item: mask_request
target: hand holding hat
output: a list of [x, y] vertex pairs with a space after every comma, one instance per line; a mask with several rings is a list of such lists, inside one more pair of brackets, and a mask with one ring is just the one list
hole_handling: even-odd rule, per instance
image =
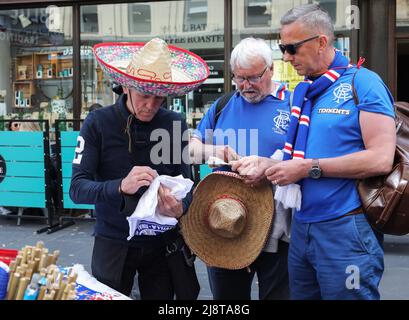
[[272, 188], [268, 183], [252, 188], [245, 184], [242, 177], [234, 173], [228, 172], [213, 172], [200, 182], [194, 192], [193, 200], [186, 215], [182, 216], [180, 220], [182, 234], [188, 247], [203, 261], [208, 265], [228, 269], [241, 269], [251, 264], [261, 252], [268, 238], [270, 229], [273, 219], [274, 212]]

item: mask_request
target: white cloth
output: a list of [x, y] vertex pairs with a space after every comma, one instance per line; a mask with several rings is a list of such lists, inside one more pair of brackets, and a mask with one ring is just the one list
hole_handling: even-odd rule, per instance
[[193, 181], [185, 178], [181, 175], [174, 177], [162, 175], [155, 178], [147, 190], [140, 199], [136, 208], [132, 215], [127, 218], [129, 226], [129, 235], [127, 239], [130, 240], [135, 235], [156, 235], [172, 228], [177, 224], [177, 219], [172, 217], [165, 216], [160, 213], [157, 208], [158, 200], [158, 190], [161, 184], [171, 190], [171, 194], [179, 201], [186, 197], [187, 194], [191, 189], [193, 185]]
[[[271, 229], [269, 238], [264, 246], [263, 251], [268, 252], [276, 253], [278, 250], [278, 244], [279, 240], [289, 242], [290, 238], [290, 233], [292, 217], [292, 213], [290, 209], [284, 207], [280, 201], [274, 201], [275, 207], [274, 220]], [[276, 150], [270, 158], [276, 160], [282, 161], [283, 157], [283, 153], [282, 150]], [[273, 185], [273, 192], [276, 196], [277, 190], [281, 187]]]
[[275, 196], [275, 200], [282, 203], [282, 204], [285, 209], [290, 208], [295, 208], [300, 211], [301, 206], [301, 202], [302, 196], [300, 188], [300, 185], [296, 184], [288, 184], [290, 185], [282, 186], [278, 186], [276, 190]]
[[[284, 186], [277, 186], [275, 193], [274, 198], [277, 202], [281, 203], [284, 209], [295, 208], [300, 211], [301, 206], [301, 202], [302, 196], [299, 184], [292, 184]], [[274, 154], [269, 158], [282, 161], [284, 155], [282, 150], [276, 150]]]
[[290, 236], [292, 217], [292, 210], [288, 209], [285, 209], [281, 203], [275, 200], [275, 207], [274, 220], [271, 229], [269, 238], [264, 246], [263, 251], [268, 252], [275, 253], [278, 251], [278, 247], [279, 239], [288, 243], [290, 240]]
[[68, 269], [68, 272], [75, 271], [77, 274], [76, 285], [77, 295], [76, 300], [131, 300], [130, 298], [111, 288], [100, 282], [86, 271], [83, 265], [79, 264], [76, 264]]

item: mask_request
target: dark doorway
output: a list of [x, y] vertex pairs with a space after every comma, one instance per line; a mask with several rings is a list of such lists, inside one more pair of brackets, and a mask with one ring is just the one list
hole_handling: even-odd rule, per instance
[[409, 102], [409, 43], [409, 39], [407, 40], [399, 40], [397, 48], [397, 101], [404, 101]]

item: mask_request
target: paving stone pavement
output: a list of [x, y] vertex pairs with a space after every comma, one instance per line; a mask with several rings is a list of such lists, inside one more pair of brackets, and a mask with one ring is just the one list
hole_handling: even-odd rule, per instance
[[[70, 266], [76, 263], [82, 264], [87, 271], [91, 273], [91, 256], [93, 244], [93, 221], [77, 221], [74, 225], [50, 234], [45, 233], [37, 234], [36, 231], [45, 225], [38, 220], [22, 220], [21, 225], [16, 226], [16, 219], [3, 216], [0, 216], [0, 248], [15, 249], [20, 249], [26, 245], [35, 245], [37, 241], [42, 240], [47, 248], [51, 251], [56, 250], [60, 250], [60, 256], [58, 260], [58, 264], [64, 266]], [[381, 299], [386, 300], [409, 300], [409, 236], [385, 236], [385, 272], [380, 287], [381, 295]], [[202, 261], [197, 259], [196, 266], [201, 289], [199, 299], [203, 300], [207, 300], [212, 298], [208, 282], [206, 268]], [[258, 294], [256, 282], [254, 280], [252, 291], [252, 299], [257, 299]]]

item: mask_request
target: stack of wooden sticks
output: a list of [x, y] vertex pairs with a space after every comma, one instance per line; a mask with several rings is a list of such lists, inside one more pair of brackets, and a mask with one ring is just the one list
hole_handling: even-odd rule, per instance
[[20, 250], [16, 258], [10, 264], [10, 272], [6, 300], [73, 300], [77, 297], [75, 288], [76, 284], [77, 274], [72, 271], [69, 275], [64, 275], [57, 266], [56, 263], [60, 253], [57, 249], [50, 255], [48, 249], [44, 247], [44, 243], [40, 240], [35, 247], [30, 246], [26, 246]]

